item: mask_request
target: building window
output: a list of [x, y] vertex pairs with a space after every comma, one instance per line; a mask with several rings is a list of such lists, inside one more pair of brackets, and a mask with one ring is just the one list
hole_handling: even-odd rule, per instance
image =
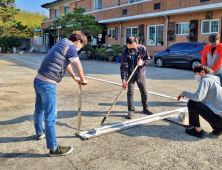
[[108, 32], [108, 37], [110, 38], [114, 38], [115, 36], [115, 29], [109, 29]]
[[128, 2], [132, 3], [139, 2], [142, 0], [131, 0]]
[[55, 17], [59, 17], [59, 9], [55, 9], [54, 11], [54, 15]]
[[126, 45], [126, 40], [127, 38], [132, 36], [137, 37], [137, 27], [131, 27], [129, 28], [125, 28], [125, 43]]
[[127, 13], [127, 9], [124, 9], [123, 11], [123, 15], [126, 15]]
[[189, 27], [189, 23], [176, 23], [176, 35], [188, 35]]
[[100, 10], [102, 5], [102, 0], [94, 0], [94, 6], [95, 10]]
[[163, 41], [164, 27], [163, 25], [156, 25], [152, 26], [148, 26], [147, 32], [148, 31], [147, 45], [163, 45]]
[[64, 14], [67, 14], [69, 11], [69, 6], [65, 6], [64, 9]]
[[155, 5], [154, 3], [154, 10], [156, 10], [160, 9], [160, 3], [156, 3]]
[[201, 33], [204, 34], [218, 33], [219, 29], [219, 20], [203, 20], [201, 23]]
[[211, 0], [200, 0], [200, 2], [204, 2], [209, 1]]

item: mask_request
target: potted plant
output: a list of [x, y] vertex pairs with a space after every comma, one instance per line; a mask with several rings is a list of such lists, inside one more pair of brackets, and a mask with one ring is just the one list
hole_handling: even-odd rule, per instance
[[108, 61], [109, 51], [107, 50], [105, 50], [104, 55], [104, 61]]
[[11, 52], [16, 53], [16, 47], [20, 47], [22, 44], [22, 38], [17, 36], [13, 36], [15, 35], [8, 37], [7, 37], [9, 44], [9, 46], [11, 50]]
[[113, 50], [109, 50], [111, 51], [108, 51], [108, 60], [111, 62], [115, 61], [114, 60], [114, 56], [113, 52], [114, 54]]
[[120, 55], [121, 54], [123, 49], [120, 45], [116, 44], [114, 45], [112, 45], [113, 53], [113, 54], [116, 58], [116, 62], [120, 63], [121, 62]]
[[93, 58], [95, 55], [95, 49], [91, 48], [89, 51], [88, 59], [95, 59]]
[[106, 49], [107, 48], [103, 47], [99, 49], [100, 59], [102, 61], [104, 61], [104, 58], [106, 54]]
[[99, 50], [101, 49], [97, 48], [95, 51], [96, 56], [96, 60], [100, 60], [100, 55]]

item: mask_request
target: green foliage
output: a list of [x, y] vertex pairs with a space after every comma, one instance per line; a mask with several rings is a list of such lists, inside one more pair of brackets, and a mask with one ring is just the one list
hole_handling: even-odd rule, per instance
[[[49, 28], [51, 28], [58, 29], [59, 25], [62, 29], [62, 33], [61, 31], [62, 38], [67, 37], [74, 31], [81, 31], [88, 36], [98, 36], [98, 34], [102, 33], [103, 29], [103, 27], [95, 22], [95, 17], [91, 15], [83, 15], [83, 14], [85, 11], [85, 9], [81, 7], [79, 8], [72, 8], [74, 9], [73, 13], [68, 13], [63, 15], [59, 18], [57, 18], [53, 21], [53, 25], [50, 25]], [[52, 36], [57, 39], [58, 33], [55, 35]]]
[[[46, 14], [44, 12], [40, 13], [41, 12], [35, 12], [33, 13], [29, 11], [22, 10], [15, 16], [15, 20], [16, 18], [17, 22], [19, 22], [22, 29], [18, 29], [18, 34], [24, 37], [33, 37], [35, 28], [36, 29], [40, 29], [41, 28], [41, 24], [43, 21], [43, 20], [47, 18]], [[23, 26], [25, 25], [26, 27]]]
[[22, 39], [21, 37], [13, 36], [7, 36], [5, 37], [0, 37], [0, 47], [4, 47], [5, 49], [15, 47], [20, 47], [22, 44]]
[[98, 52], [102, 57], [107, 57], [109, 53], [109, 51], [107, 51], [105, 47], [101, 47]]
[[91, 56], [95, 56], [96, 54], [96, 49], [92, 48], [90, 48], [89, 53]]
[[4, 23], [11, 23], [15, 21], [14, 17], [17, 13], [18, 15], [19, 9], [16, 9], [15, 6], [15, 0], [0, 0], [0, 20]]
[[123, 50], [127, 47], [127, 45], [121, 46], [119, 44], [115, 44], [113, 45], [112, 46], [113, 56], [120, 57], [121, 57], [121, 54]]
[[88, 53], [89, 55], [90, 51], [91, 48], [89, 44], [88, 44], [86, 45], [82, 48], [81, 49], [79, 52], [80, 53], [83, 51], [85, 51], [87, 55]]
[[43, 13], [45, 12], [41, 13], [37, 12], [33, 13], [25, 10], [21, 11], [20, 10], [15, 8], [14, 4], [14, 0], [0, 0], [0, 37], [2, 36], [6, 36], [13, 35], [27, 37], [33, 37], [35, 28], [36, 29], [41, 28], [41, 24], [44, 19], [48, 17]]

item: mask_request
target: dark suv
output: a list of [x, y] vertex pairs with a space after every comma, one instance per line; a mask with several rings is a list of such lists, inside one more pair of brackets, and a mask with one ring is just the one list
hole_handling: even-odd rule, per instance
[[177, 66], [181, 66], [185, 67], [194, 68], [196, 65], [201, 63], [201, 58], [202, 52], [206, 43], [190, 42], [186, 42], [182, 43], [178, 43], [171, 46], [165, 50], [161, 51], [157, 53], [156, 54], [154, 58], [154, 63], [159, 67], [168, 66], [166, 65]]

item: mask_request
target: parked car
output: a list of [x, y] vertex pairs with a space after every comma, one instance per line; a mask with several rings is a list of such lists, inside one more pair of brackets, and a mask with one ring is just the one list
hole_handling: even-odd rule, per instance
[[154, 63], [159, 67], [168, 66], [166, 65], [176, 66], [180, 66], [187, 67], [192, 69], [197, 65], [201, 63], [201, 58], [202, 52], [206, 43], [190, 42], [185, 42], [183, 43], [179, 43], [175, 44], [164, 50], [157, 53], [156, 54], [154, 58]]

